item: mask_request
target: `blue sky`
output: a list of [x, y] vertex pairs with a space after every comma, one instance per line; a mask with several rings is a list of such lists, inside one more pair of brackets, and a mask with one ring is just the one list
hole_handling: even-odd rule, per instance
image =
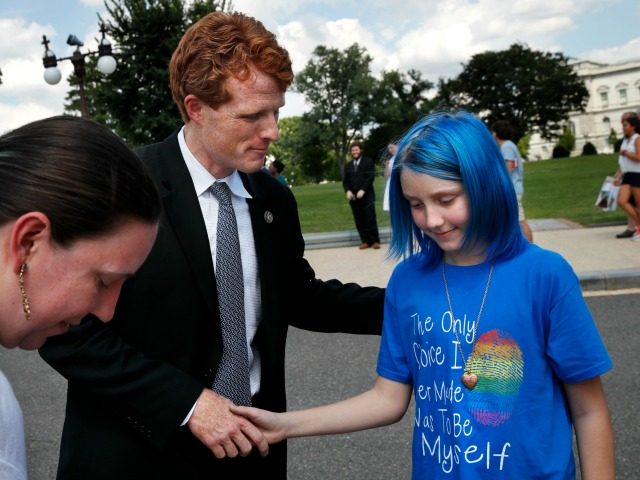
[[[520, 0], [509, 5], [503, 0], [371, 0], [367, 2], [344, 0], [313, 1], [309, 0], [234, 0], [235, 9], [257, 17], [275, 33], [291, 54], [296, 72], [305, 65], [316, 45], [322, 44], [343, 49], [355, 42], [366, 47], [373, 58], [372, 71], [376, 74], [385, 69], [418, 69], [430, 80], [456, 75], [473, 53], [506, 48], [514, 42], [523, 42], [536, 49], [558, 51], [572, 57], [607, 63], [617, 63], [640, 58], [640, 3], [636, 0]], [[64, 80], [54, 87], [44, 83], [41, 59], [44, 48], [40, 45], [43, 33], [51, 40], [51, 47], [58, 56], [68, 56], [73, 49], [65, 44], [68, 34], [73, 33], [85, 42], [86, 48], [93, 48], [98, 32], [96, 12], [104, 12], [103, 0], [0, 0], [0, 68], [3, 74], [0, 90], [0, 133], [36, 119], [62, 113], [65, 93], [68, 87], [66, 80], [72, 69], [70, 62], [60, 62]], [[287, 104], [282, 112], [283, 116], [299, 114], [305, 109], [303, 98], [294, 94], [287, 94]]]

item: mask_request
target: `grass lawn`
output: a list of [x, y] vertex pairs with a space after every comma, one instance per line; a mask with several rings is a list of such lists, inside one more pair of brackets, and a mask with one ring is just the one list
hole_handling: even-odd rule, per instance
[[525, 184], [524, 207], [527, 218], [565, 218], [585, 226], [613, 222], [626, 221], [626, 215], [619, 209], [614, 212], [605, 212], [594, 206], [595, 201], [605, 176], [614, 174], [617, 169], [617, 155], [594, 155], [525, 163]]
[[[525, 186], [524, 205], [527, 218], [564, 218], [585, 226], [626, 221], [626, 216], [620, 209], [615, 212], [604, 212], [594, 206], [600, 187], [605, 176], [614, 174], [617, 168], [617, 155], [596, 155], [531, 162], [525, 163]], [[303, 232], [308, 233], [348, 230], [355, 230], [352, 214], [340, 182], [332, 182], [328, 184], [296, 186], [292, 189], [298, 203], [301, 223]], [[383, 178], [378, 176], [375, 186], [378, 227], [385, 227], [389, 225], [388, 213], [382, 210]]]

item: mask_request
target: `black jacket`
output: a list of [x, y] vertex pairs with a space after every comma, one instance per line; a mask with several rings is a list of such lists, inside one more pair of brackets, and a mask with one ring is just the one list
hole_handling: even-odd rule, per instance
[[[62, 336], [51, 338], [40, 351], [42, 357], [69, 380], [58, 479], [150, 479], [247, 478], [245, 474], [286, 479], [286, 444], [274, 445], [266, 460], [254, 457], [220, 462], [181, 423], [204, 388], [210, 388], [220, 359], [222, 344], [214, 271], [205, 226], [193, 185], [178, 146], [176, 133], [163, 142], [140, 149], [139, 154], [148, 166], [159, 187], [164, 207], [158, 238], [148, 258], [136, 275], [125, 283], [113, 320], [105, 326], [92, 317]], [[256, 336], [262, 367], [261, 391], [254, 398], [254, 405], [279, 412], [285, 410], [285, 344], [288, 325], [316, 331], [379, 334], [381, 330], [384, 289], [317, 280], [305, 258], [296, 203], [291, 191], [262, 171], [241, 177], [252, 198], [249, 202], [262, 294], [262, 320]]]

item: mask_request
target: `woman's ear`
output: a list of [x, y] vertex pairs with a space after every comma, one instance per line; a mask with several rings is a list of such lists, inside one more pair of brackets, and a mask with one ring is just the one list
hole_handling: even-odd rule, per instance
[[9, 247], [9, 251], [12, 268], [18, 273], [22, 265], [28, 262], [30, 257], [40, 248], [51, 241], [51, 223], [47, 216], [41, 212], [27, 212], [15, 220], [10, 232]]

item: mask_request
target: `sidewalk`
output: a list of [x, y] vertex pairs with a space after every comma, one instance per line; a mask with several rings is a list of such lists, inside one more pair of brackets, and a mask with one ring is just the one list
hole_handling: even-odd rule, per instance
[[[544, 248], [558, 252], [568, 261], [579, 276], [584, 291], [617, 290], [621, 289], [640, 288], [640, 242], [633, 242], [629, 239], [616, 239], [615, 235], [625, 227], [620, 225], [594, 228], [585, 228], [562, 219], [528, 220], [534, 234], [534, 242]], [[385, 286], [395, 263], [385, 259], [390, 233], [388, 228], [380, 231], [382, 248], [378, 250], [369, 249], [361, 251], [355, 248], [360, 242], [356, 231], [334, 232], [304, 235], [307, 247], [306, 256], [320, 279], [337, 278], [343, 281], [352, 281], [365, 285]]]

